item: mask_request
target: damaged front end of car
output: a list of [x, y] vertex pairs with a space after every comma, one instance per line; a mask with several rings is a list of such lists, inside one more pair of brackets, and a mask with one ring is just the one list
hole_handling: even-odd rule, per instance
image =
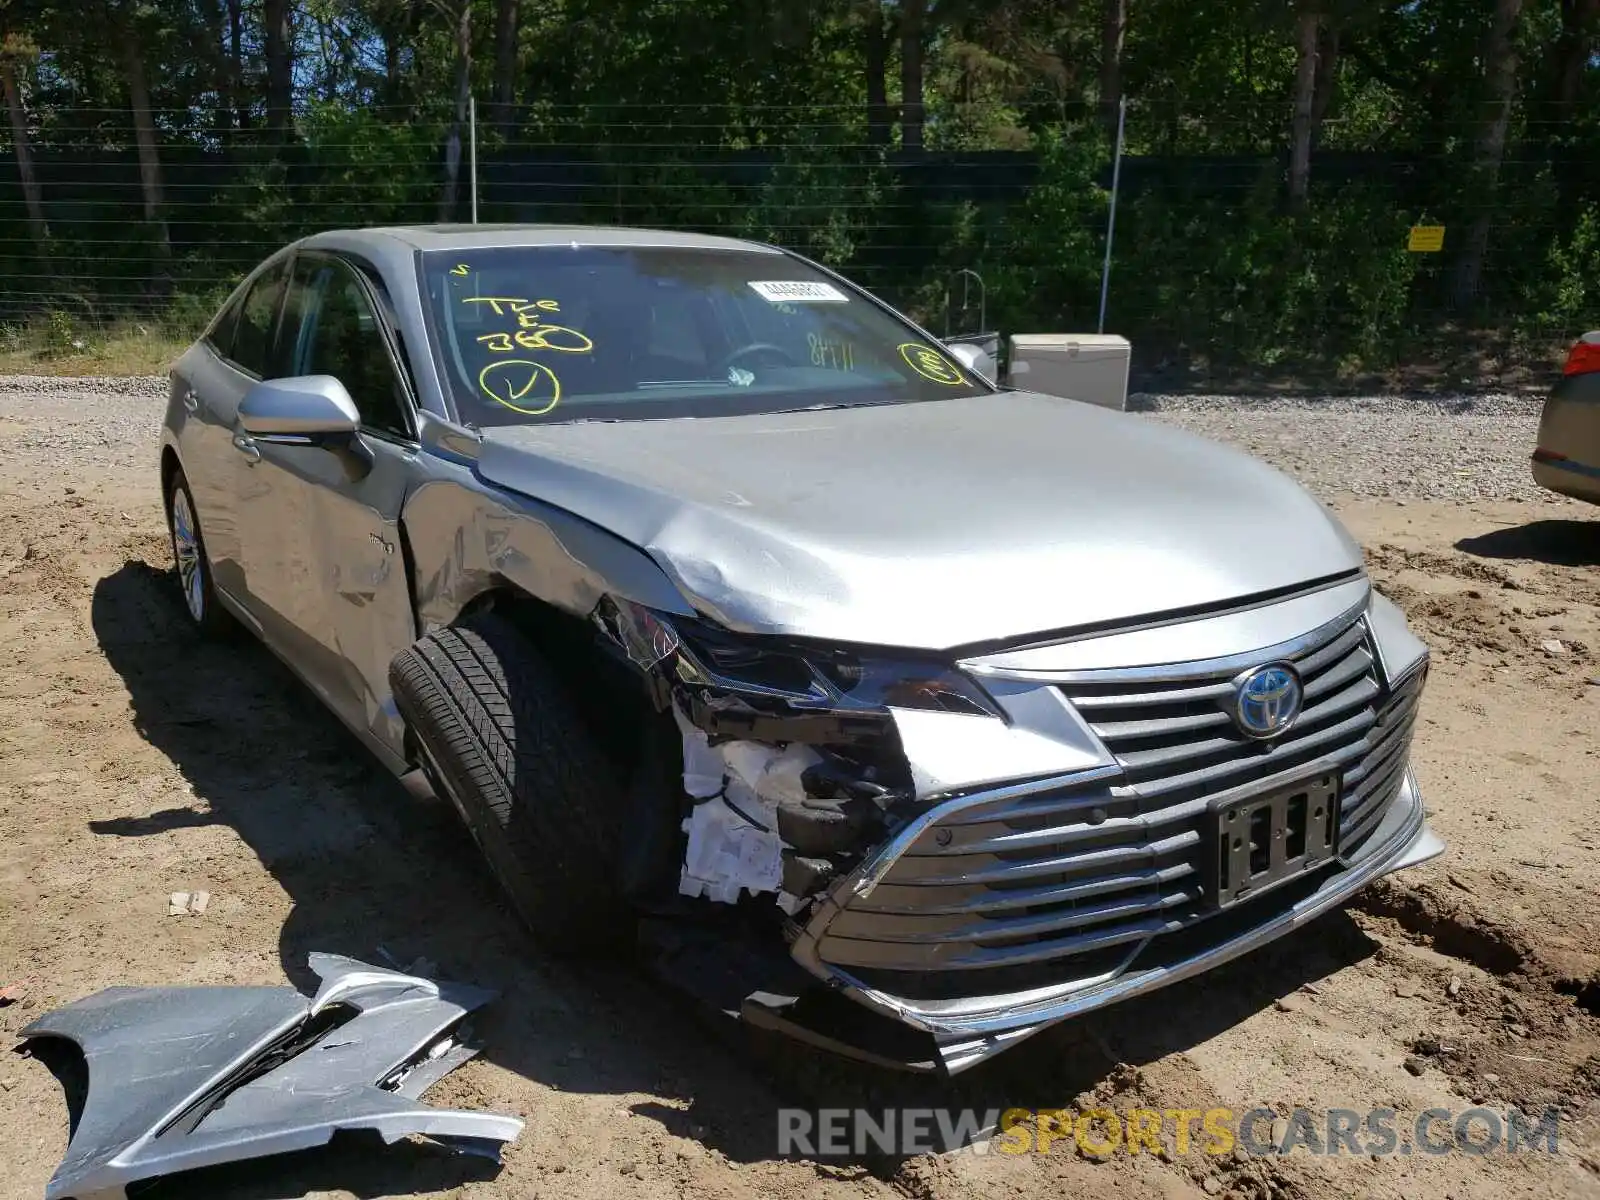
[[[1279, 609], [1280, 621], [1316, 616], [1311, 632], [1257, 649], [1159, 667], [1061, 669], [1058, 651], [996, 654], [957, 661], [740, 634], [612, 597], [594, 615], [607, 643], [641, 675], [660, 721], [670, 721], [682, 753], [674, 912], [657, 907], [644, 925], [664, 972], [750, 1022], [853, 1056], [920, 1070], [957, 1072], [1062, 1019], [1200, 972], [1271, 940], [1336, 905], [1373, 877], [1437, 854], [1406, 760], [1427, 653], [1359, 579], [1301, 597]], [[1266, 742], [1239, 733], [1226, 715], [1238, 676], [1279, 663], [1305, 692], [1293, 730]], [[1257, 864], [1246, 850], [1230, 883], [1224, 823], [1238, 818], [1276, 839]], [[1240, 622], [1226, 614], [1187, 625], [1193, 645], [1222, 645]], [[735, 935], [757, 949], [746, 957], [729, 952]], [[715, 910], [737, 910], [746, 919], [718, 925]]]

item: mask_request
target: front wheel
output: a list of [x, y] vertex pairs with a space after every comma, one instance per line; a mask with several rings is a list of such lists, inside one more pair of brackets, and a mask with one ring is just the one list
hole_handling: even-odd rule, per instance
[[618, 822], [624, 790], [556, 674], [515, 626], [494, 614], [482, 614], [425, 636], [393, 660], [389, 675], [397, 705], [445, 793], [461, 815], [505, 893], [536, 938], [550, 950], [570, 954], [613, 948], [626, 942], [632, 923], [617, 873]]

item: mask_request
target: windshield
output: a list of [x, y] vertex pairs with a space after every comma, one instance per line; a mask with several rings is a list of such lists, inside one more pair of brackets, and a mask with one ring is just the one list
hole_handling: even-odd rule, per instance
[[668, 418], [926, 401], [984, 394], [990, 390], [949, 355], [858, 291], [785, 254], [692, 248], [545, 246], [427, 253], [422, 263], [435, 345], [464, 423], [480, 426], [585, 420]]

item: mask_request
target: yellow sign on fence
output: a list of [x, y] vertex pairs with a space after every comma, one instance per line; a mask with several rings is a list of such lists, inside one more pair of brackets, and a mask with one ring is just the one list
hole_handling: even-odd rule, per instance
[[1434, 226], [1415, 226], [1410, 228], [1407, 249], [1411, 252], [1421, 252], [1425, 253], [1442, 251], [1444, 242], [1445, 227], [1441, 225]]

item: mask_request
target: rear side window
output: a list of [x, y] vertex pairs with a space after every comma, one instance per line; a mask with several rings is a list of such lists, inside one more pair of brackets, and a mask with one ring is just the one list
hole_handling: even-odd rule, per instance
[[204, 339], [214, 352], [223, 358], [231, 358], [233, 339], [238, 317], [244, 298], [242, 293], [219, 317]]
[[279, 263], [270, 268], [254, 282], [239, 304], [227, 357], [241, 368], [263, 378], [272, 377], [271, 360], [276, 318], [284, 290], [287, 263]]

